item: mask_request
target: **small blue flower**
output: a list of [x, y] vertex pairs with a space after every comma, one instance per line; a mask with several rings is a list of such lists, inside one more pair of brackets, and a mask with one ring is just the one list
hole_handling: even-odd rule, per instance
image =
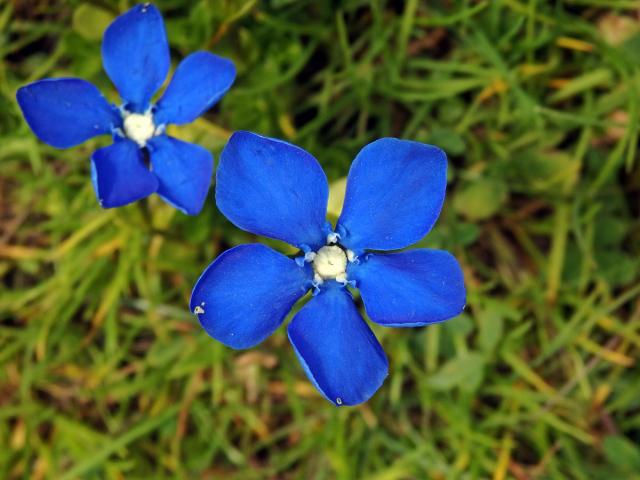
[[66, 148], [77, 145], [97, 135], [112, 134], [114, 144], [93, 152], [91, 160], [92, 180], [100, 204], [105, 208], [118, 207], [156, 193], [166, 202], [188, 214], [195, 215], [201, 210], [210, 185], [213, 171], [213, 157], [207, 150], [164, 134], [167, 124], [189, 124], [215, 104], [231, 86], [235, 78], [235, 67], [230, 60], [202, 51], [191, 54], [179, 64], [170, 83], [157, 103], [152, 104], [151, 99], [164, 82], [170, 67], [169, 47], [161, 14], [152, 4], [137, 6], [115, 19], [104, 33], [102, 48], [103, 66], [124, 101], [119, 107], [109, 104], [94, 85], [84, 80], [73, 78], [44, 79], [18, 89], [17, 99], [28, 125], [41, 140], [57, 148]]
[[381, 385], [388, 373], [388, 360], [377, 339], [359, 313], [347, 287], [359, 289], [367, 313], [373, 322], [391, 327], [415, 327], [443, 321], [459, 314], [464, 308], [466, 295], [461, 268], [453, 255], [441, 250], [417, 249], [394, 253], [381, 253], [404, 248], [418, 241], [431, 229], [439, 215], [445, 197], [447, 161], [444, 152], [436, 147], [415, 142], [389, 138], [380, 139], [364, 147], [353, 162], [349, 173], [343, 210], [334, 229], [326, 220], [328, 185], [325, 174], [316, 159], [304, 150], [288, 143], [247, 132], [236, 132], [223, 151], [217, 172], [216, 201], [223, 214], [242, 230], [291, 243], [301, 251], [292, 259], [260, 244], [240, 245], [223, 253], [202, 273], [193, 290], [190, 306], [209, 336], [235, 349], [252, 347], [273, 334], [296, 302], [310, 289], [314, 292], [310, 300], [294, 317], [288, 327], [288, 336], [308, 377], [325, 398], [336, 405], [356, 405], [369, 399]]

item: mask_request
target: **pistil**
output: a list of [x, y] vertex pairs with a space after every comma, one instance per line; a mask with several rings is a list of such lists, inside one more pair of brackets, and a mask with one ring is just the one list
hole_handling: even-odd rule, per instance
[[147, 141], [158, 133], [158, 130], [154, 124], [151, 112], [147, 112], [143, 114], [125, 112], [123, 115], [123, 126], [125, 136], [135, 142], [141, 147], [145, 147]]

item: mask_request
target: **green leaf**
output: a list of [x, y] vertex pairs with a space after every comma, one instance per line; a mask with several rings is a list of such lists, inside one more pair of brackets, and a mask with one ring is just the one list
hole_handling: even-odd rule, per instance
[[485, 310], [481, 311], [478, 317], [479, 330], [478, 343], [483, 352], [492, 353], [503, 336], [504, 326], [504, 316], [499, 304], [489, 303]]
[[639, 51], [640, 43], [640, 33], [636, 33], [624, 42], [621, 47], [621, 50], [625, 52], [634, 63], [640, 64], [640, 55]]
[[549, 102], [554, 103], [561, 101], [597, 87], [606, 87], [610, 85], [613, 76], [611, 70], [606, 68], [602, 68], [587, 72], [579, 77], [574, 78], [569, 81], [560, 89], [555, 93], [549, 97]]
[[462, 155], [466, 149], [466, 145], [463, 138], [459, 134], [452, 130], [437, 127], [434, 128], [429, 137], [428, 143], [435, 145], [444, 150], [449, 155]]
[[468, 223], [460, 221], [451, 226], [451, 234], [452, 238], [450, 239], [455, 245], [464, 247], [473, 244], [478, 238], [480, 234], [480, 227], [473, 223]]
[[455, 195], [453, 205], [456, 211], [467, 218], [474, 221], [487, 219], [495, 214], [504, 203], [507, 198], [507, 189], [503, 182], [492, 179], [478, 179], [467, 185]]
[[528, 151], [514, 157], [508, 167], [509, 183], [511, 190], [522, 191], [529, 193], [550, 193], [555, 197], [558, 193], [571, 191], [578, 179], [581, 162], [577, 160], [567, 153], [556, 151]]
[[628, 232], [627, 222], [619, 218], [607, 215], [598, 218], [599, 226], [594, 233], [594, 243], [599, 246], [606, 247], [616, 247], [623, 241]]
[[613, 286], [619, 286], [631, 283], [635, 276], [639, 266], [637, 259], [623, 252], [612, 250], [605, 250], [596, 252], [595, 257], [598, 267], [598, 274], [604, 278], [607, 282]]
[[610, 463], [623, 470], [630, 472], [636, 472], [640, 470], [640, 448], [623, 436], [607, 436], [603, 442], [603, 448], [605, 456]]
[[482, 381], [484, 374], [485, 359], [480, 353], [474, 352], [469, 352], [455, 358], [445, 363], [441, 369], [429, 378], [428, 383], [434, 390], [449, 390], [458, 387], [466, 391], [472, 391], [476, 390]]
[[113, 21], [114, 17], [110, 12], [106, 10], [91, 4], [83, 3], [74, 11], [72, 22], [72, 28], [81, 36], [88, 40], [100, 40], [106, 27]]
[[474, 325], [468, 314], [462, 312], [461, 314], [450, 320], [444, 323], [444, 328], [450, 335], [454, 336], [458, 336], [465, 337], [471, 333], [474, 329]]

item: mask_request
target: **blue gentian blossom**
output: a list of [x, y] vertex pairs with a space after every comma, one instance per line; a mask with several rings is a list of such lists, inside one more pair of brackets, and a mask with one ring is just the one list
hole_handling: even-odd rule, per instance
[[121, 206], [155, 193], [168, 203], [188, 214], [197, 214], [201, 210], [210, 185], [213, 171], [213, 157], [206, 149], [164, 134], [168, 124], [182, 125], [193, 121], [216, 103], [232, 85], [236, 74], [234, 64], [229, 60], [204, 51], [196, 52], [186, 57], [178, 66], [168, 86], [159, 100], [153, 105], [152, 98], [165, 81], [170, 68], [170, 54], [162, 16], [154, 5], [144, 4], [133, 8], [115, 19], [104, 32], [102, 54], [104, 69], [116, 87], [123, 101], [119, 107], [110, 104], [90, 82], [75, 78], [58, 78], [41, 80], [20, 88], [17, 93], [17, 100], [31, 129], [43, 142], [58, 148], [72, 147], [98, 135], [108, 134], [113, 136], [113, 144], [95, 151], [91, 158], [92, 181], [100, 204], [106, 208]]
[[414, 244], [430, 231], [439, 215], [445, 196], [447, 160], [443, 151], [434, 146], [391, 138], [377, 140], [364, 147], [353, 162], [348, 176], [343, 210], [334, 228], [327, 221], [328, 181], [318, 161], [303, 149], [283, 141], [247, 132], [235, 132], [223, 150], [216, 176], [216, 199], [219, 209], [230, 221], [243, 230], [289, 243], [300, 250], [290, 258], [262, 244], [245, 244], [227, 250], [206, 268], [194, 287], [190, 307], [208, 334], [229, 347], [237, 349], [252, 347], [271, 335], [283, 321], [295, 303], [311, 290], [313, 294], [288, 325], [288, 337], [306, 374], [323, 396], [335, 405], [354, 405], [366, 401], [379, 389], [388, 373], [388, 360], [381, 346], [355, 305], [349, 288], [358, 288], [369, 318], [375, 323], [391, 327], [417, 327], [443, 321], [459, 314], [464, 309], [466, 296], [461, 268], [455, 258], [446, 251], [425, 249], [388, 253]]

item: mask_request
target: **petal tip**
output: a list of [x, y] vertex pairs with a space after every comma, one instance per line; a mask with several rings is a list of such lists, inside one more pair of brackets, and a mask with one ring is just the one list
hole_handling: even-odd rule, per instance
[[244, 244], [232, 248], [219, 255], [204, 271], [195, 284], [190, 301], [190, 311], [197, 315], [200, 324], [209, 336], [233, 349], [244, 349], [257, 345], [271, 335], [281, 324], [290, 311], [293, 304], [306, 293], [300, 287], [307, 281], [294, 261], [262, 244]]
[[104, 31], [101, 49], [103, 66], [107, 74], [118, 90], [128, 109], [140, 113], [146, 110], [153, 95], [162, 85], [170, 68], [170, 53], [163, 19], [159, 10], [152, 3], [143, 3], [135, 6], [115, 18]]
[[319, 249], [325, 242], [324, 229], [329, 188], [325, 173], [316, 159], [302, 148], [285, 141], [242, 130], [233, 133], [222, 152], [216, 174], [215, 196], [218, 209], [233, 223], [241, 229], [260, 235], [278, 239], [298, 247], [305, 244]]
[[439, 216], [445, 198], [447, 161], [444, 151], [432, 145], [390, 137], [386, 137], [372, 142], [362, 148], [353, 162], [348, 176], [344, 203], [337, 228], [343, 228], [348, 234], [343, 244], [355, 251], [370, 250], [388, 251], [400, 249], [416, 243], [430, 231]]
[[17, 103], [27, 124], [35, 135], [43, 142], [56, 148], [68, 148], [79, 144], [92, 137], [111, 132], [114, 122], [114, 116], [113, 107], [107, 102], [94, 85], [84, 80], [73, 78], [60, 77], [39, 80], [20, 87], [15, 93]]
[[159, 183], [155, 174], [148, 170], [141, 157], [140, 150], [136, 144], [128, 140], [123, 140], [97, 150], [91, 155], [91, 178], [97, 199], [102, 208], [108, 209], [124, 206], [146, 197], [157, 191]]

